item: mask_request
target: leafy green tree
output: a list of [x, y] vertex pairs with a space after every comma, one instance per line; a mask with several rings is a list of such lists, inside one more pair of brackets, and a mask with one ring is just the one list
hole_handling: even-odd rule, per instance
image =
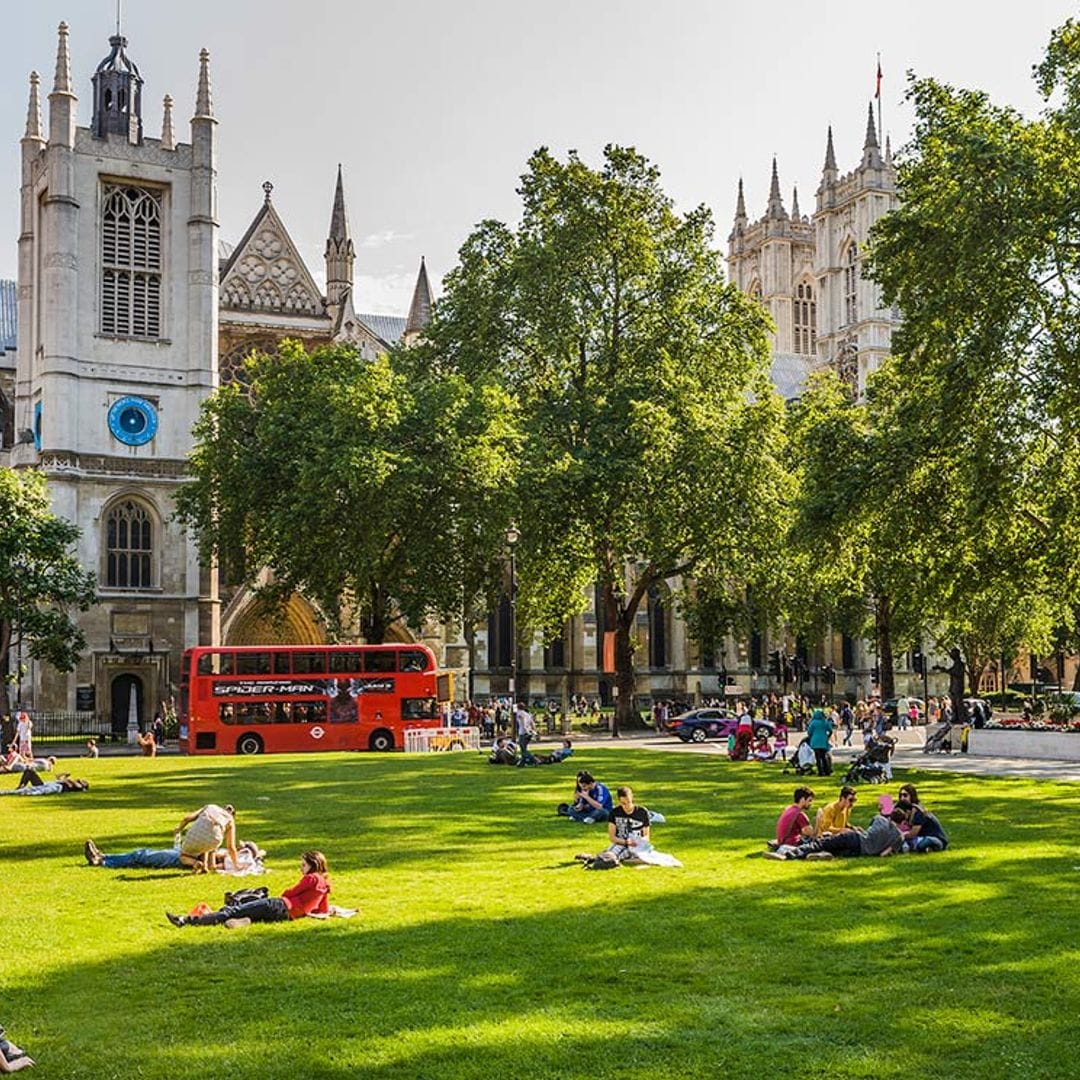
[[964, 636], [965, 608], [977, 604], [1002, 613], [1010, 600], [1031, 617], [1005, 635], [1034, 647], [1047, 640], [1046, 618], [1054, 618], [1073, 631], [1080, 588], [1080, 199], [1080, 27], [1071, 20], [1055, 32], [1035, 78], [1048, 106], [1035, 120], [994, 104], [981, 92], [957, 89], [928, 78], [913, 80], [908, 91], [917, 113], [914, 139], [900, 159], [900, 208], [880, 222], [874, 233], [870, 271], [883, 288], [885, 302], [898, 302], [905, 316], [892, 341], [900, 371], [892, 412], [918, 433], [919, 445], [893, 455], [894, 479], [902, 485], [933, 469], [947, 476], [951, 494], [938, 515], [931, 579], [942, 623]]
[[500, 570], [502, 510], [512, 490], [515, 434], [512, 404], [502, 389], [454, 375], [425, 376], [422, 367], [386, 357], [364, 362], [350, 346], [324, 347], [308, 353], [297, 343], [285, 341], [277, 353], [248, 360], [249, 389], [225, 385], [208, 400], [196, 428], [191, 480], [176, 500], [181, 520], [197, 531], [203, 556], [217, 558], [228, 580], [249, 584], [272, 609], [297, 591], [316, 603], [334, 636], [352, 636], [360, 627], [368, 641], [383, 642], [395, 621], [404, 617], [416, 628], [428, 616], [460, 616], [466, 591], [483, 593]]
[[70, 615], [74, 611], [86, 611], [95, 601], [95, 576], [84, 571], [70, 549], [79, 537], [79, 528], [50, 512], [45, 476], [35, 471], [0, 468], [0, 606], [0, 669], [10, 684], [22, 674], [9, 675], [12, 649], [21, 656], [23, 652], [62, 671], [72, 671], [87, 644], [81, 630]]
[[466, 242], [428, 333], [437, 368], [472, 378], [498, 376], [519, 405], [522, 439], [516, 503], [521, 530], [519, 624], [524, 627], [553, 627], [584, 607], [587, 586], [601, 585], [607, 626], [614, 628], [618, 726], [635, 712], [635, 617], [644, 600], [666, 581], [696, 577], [704, 587], [749, 580], [756, 558], [773, 549], [779, 537], [778, 502], [788, 482], [777, 456], [782, 436], [782, 407], [768, 382], [768, 318], [760, 307], [726, 283], [709, 213], [703, 206], [680, 216], [662, 190], [657, 170], [631, 149], [608, 146], [601, 169], [589, 169], [574, 152], [562, 163], [543, 148], [532, 155], [521, 184], [522, 220], [516, 229], [485, 221]]

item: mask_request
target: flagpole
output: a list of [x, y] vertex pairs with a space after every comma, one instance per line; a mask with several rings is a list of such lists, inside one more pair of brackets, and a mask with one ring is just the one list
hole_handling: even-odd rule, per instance
[[882, 110], [881, 81], [882, 77], [880, 52], [877, 53], [877, 77], [876, 92], [878, 108], [878, 133], [880, 145], [884, 148], [885, 140], [885, 134], [882, 121]]

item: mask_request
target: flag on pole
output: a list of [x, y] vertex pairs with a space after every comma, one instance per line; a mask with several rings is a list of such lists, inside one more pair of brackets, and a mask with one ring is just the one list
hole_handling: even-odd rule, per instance
[[878, 54], [877, 65], [875, 98], [880, 101], [881, 94], [882, 72], [880, 54]]

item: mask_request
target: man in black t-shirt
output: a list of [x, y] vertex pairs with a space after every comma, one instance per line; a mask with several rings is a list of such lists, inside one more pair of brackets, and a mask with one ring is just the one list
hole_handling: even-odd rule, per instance
[[632, 790], [628, 785], [617, 788], [617, 803], [611, 812], [608, 823], [609, 846], [595, 857], [580, 853], [576, 858], [587, 863], [602, 861], [617, 863], [634, 860], [639, 853], [653, 850], [650, 840], [650, 820], [648, 812], [645, 808], [635, 805]]

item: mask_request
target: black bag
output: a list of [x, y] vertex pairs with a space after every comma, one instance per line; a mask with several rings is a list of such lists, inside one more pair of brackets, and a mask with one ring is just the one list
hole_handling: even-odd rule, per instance
[[613, 855], [608, 852], [602, 852], [591, 859], [585, 866], [586, 869], [597, 870], [607, 870], [616, 868], [620, 865], [618, 859]]
[[259, 886], [240, 889], [233, 892], [227, 891], [224, 895], [224, 906], [228, 907], [235, 906], [253, 901], [266, 899], [270, 893], [266, 886]]

